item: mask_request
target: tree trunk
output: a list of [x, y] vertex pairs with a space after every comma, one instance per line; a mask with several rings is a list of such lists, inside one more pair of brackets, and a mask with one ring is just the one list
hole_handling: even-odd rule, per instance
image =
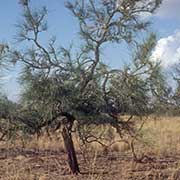
[[74, 145], [72, 138], [71, 133], [68, 129], [67, 125], [63, 125], [62, 131], [62, 135], [64, 142], [65, 148], [67, 152], [68, 156], [68, 160], [69, 166], [71, 170], [71, 171], [73, 174], [77, 174], [80, 173], [80, 172], [78, 164], [75, 150]]

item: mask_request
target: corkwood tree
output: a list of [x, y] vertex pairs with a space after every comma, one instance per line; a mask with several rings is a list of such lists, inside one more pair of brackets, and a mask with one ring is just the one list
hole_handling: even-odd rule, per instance
[[[22, 64], [21, 82], [24, 87], [24, 92], [21, 100], [24, 108], [31, 112], [35, 112], [40, 115], [37, 116], [39, 132], [43, 127], [50, 126], [55, 129], [62, 128], [62, 133], [65, 145], [68, 155], [69, 164], [72, 172], [76, 174], [80, 172], [72, 139], [71, 129], [75, 120], [80, 124], [108, 124], [115, 128], [121, 139], [125, 134], [135, 135], [136, 131], [131, 118], [126, 121], [121, 119], [121, 113], [129, 114], [132, 118], [133, 115], [141, 116], [148, 113], [150, 99], [159, 89], [158, 77], [160, 77], [160, 70], [158, 65], [150, 61], [151, 54], [156, 42], [155, 34], [148, 35], [146, 40], [140, 43], [136, 37], [138, 33], [145, 33], [149, 25], [149, 21], [141, 17], [145, 13], [154, 13], [161, 3], [161, 0], [123, 0], [119, 1], [113, 0], [79, 0], [69, 1], [65, 4], [72, 14], [77, 20], [79, 24], [79, 32], [82, 45], [78, 52], [74, 53], [69, 49], [56, 47], [56, 38], [50, 38], [49, 43], [45, 44], [41, 42], [41, 33], [47, 31], [47, 26], [46, 17], [48, 12], [45, 7], [39, 10], [34, 10], [31, 0], [21, 0], [20, 3], [24, 12], [22, 22], [18, 24], [18, 32], [15, 38], [26, 47], [24, 50], [12, 49], [10, 58], [13, 63], [18, 63]], [[102, 48], [113, 43], [119, 46], [122, 42], [130, 45], [133, 49], [133, 56], [130, 64], [121, 69], [113, 69], [105, 64], [102, 55]]]

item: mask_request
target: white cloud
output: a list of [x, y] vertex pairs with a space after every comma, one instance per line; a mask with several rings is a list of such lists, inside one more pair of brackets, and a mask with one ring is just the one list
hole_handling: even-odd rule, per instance
[[161, 61], [161, 63], [162, 67], [167, 68], [175, 64], [180, 61], [180, 29], [178, 32], [177, 30], [174, 34], [164, 38], [162, 38], [158, 41], [154, 51], [152, 55], [152, 59], [155, 61]]
[[164, 18], [171, 18], [180, 19], [180, 0], [163, 0], [162, 4], [161, 5], [156, 14], [156, 16], [158, 16]]

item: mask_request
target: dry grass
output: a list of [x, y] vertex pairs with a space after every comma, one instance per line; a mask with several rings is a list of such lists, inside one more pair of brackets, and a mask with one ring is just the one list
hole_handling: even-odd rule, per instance
[[180, 151], [180, 117], [165, 117], [153, 118], [152, 116], [152, 118], [148, 120], [143, 130], [144, 136], [144, 140], [148, 143], [150, 148], [151, 148], [151, 151], [157, 155], [175, 155], [179, 153]]
[[[82, 174], [74, 177], [70, 172], [66, 160], [66, 153], [65, 155], [63, 144], [60, 133], [51, 136], [52, 140], [49, 139], [46, 135], [38, 139], [28, 139], [25, 141], [18, 140], [20, 141], [14, 143], [6, 142], [1, 143], [0, 148], [0, 179], [5, 180], [74, 180], [112, 180], [110, 179], [119, 180], [124, 180], [128, 179], [135, 180], [176, 180], [180, 179], [180, 117], [152, 117], [147, 120], [142, 132], [142, 141], [145, 143], [136, 142], [135, 146], [137, 154], [146, 154], [152, 157], [153, 161], [148, 161], [144, 163], [137, 163], [132, 160], [132, 156], [129, 148], [126, 143], [116, 143], [106, 152], [99, 144], [95, 143], [86, 147], [79, 146], [79, 141], [77, 137], [74, 139], [78, 158]], [[113, 129], [108, 129], [107, 127], [106, 133], [110, 136], [112, 140], [116, 140], [117, 136]]]

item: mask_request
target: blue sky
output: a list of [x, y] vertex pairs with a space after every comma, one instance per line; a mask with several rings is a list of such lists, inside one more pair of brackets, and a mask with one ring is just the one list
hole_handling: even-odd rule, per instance
[[[153, 53], [153, 57], [162, 61], [163, 68], [166, 68], [176, 63], [180, 57], [180, 0], [164, 0], [162, 5], [155, 15], [147, 17], [145, 18], [151, 18], [152, 24], [150, 31], [153, 31], [157, 33], [158, 39], [157, 45]], [[49, 32], [46, 36], [56, 35], [59, 43], [66, 47], [72, 42], [78, 46], [78, 26], [75, 20], [71, 15], [71, 14], [64, 6], [64, 0], [32, 0], [34, 6], [37, 7], [44, 5], [48, 7], [49, 12], [48, 19]], [[7, 42], [11, 44], [18, 45], [13, 43], [16, 41], [13, 39], [16, 33], [16, 29], [15, 24], [21, 20], [21, 16], [22, 12], [17, 0], [8, 0], [0, 2], [0, 42]], [[107, 63], [111, 66], [116, 67], [122, 66], [123, 63], [125, 63], [130, 51], [126, 46], [117, 45], [116, 43], [111, 46], [104, 47], [103, 57]], [[19, 96], [20, 92], [20, 88], [17, 81], [18, 71], [19, 67], [14, 67], [8, 72], [4, 72], [4, 77], [0, 79], [1, 83], [5, 86], [4, 91], [8, 96], [11, 100], [17, 100]]]

